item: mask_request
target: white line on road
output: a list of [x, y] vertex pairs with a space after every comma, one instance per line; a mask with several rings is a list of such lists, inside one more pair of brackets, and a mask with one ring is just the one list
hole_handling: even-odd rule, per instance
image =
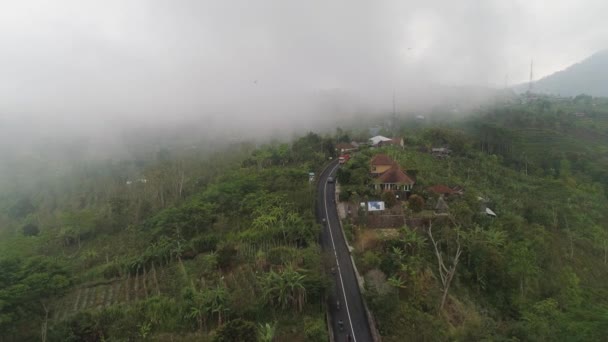
[[[330, 224], [327, 205], [327, 178], [324, 185], [324, 203], [326, 215], [327, 228], [329, 231], [331, 240], [338, 269], [338, 273], [340, 280], [344, 301], [346, 308], [348, 319], [352, 334], [353, 342], [356, 342], [356, 339], [351, 318], [347, 300], [344, 288], [343, 278], [342, 277], [341, 270], [338, 258], [334, 241], [333, 235]], [[330, 176], [333, 172], [339, 165], [337, 165], [329, 172]]]

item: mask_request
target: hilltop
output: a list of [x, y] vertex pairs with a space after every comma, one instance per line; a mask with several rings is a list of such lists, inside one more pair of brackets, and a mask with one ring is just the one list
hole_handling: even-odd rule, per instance
[[[540, 79], [534, 83], [534, 92], [544, 93], [565, 96], [575, 96], [582, 93], [594, 96], [608, 96], [608, 66], [608, 50], [604, 50], [594, 54], [586, 59], [565, 69]], [[528, 89], [528, 83], [515, 86], [516, 91], [523, 92]]]

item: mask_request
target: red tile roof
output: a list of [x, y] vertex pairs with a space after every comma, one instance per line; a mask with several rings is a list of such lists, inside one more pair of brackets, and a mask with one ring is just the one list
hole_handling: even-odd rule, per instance
[[371, 165], [394, 165], [395, 163], [391, 158], [384, 154], [378, 154], [373, 157], [371, 161]]
[[394, 164], [390, 169], [385, 172], [376, 179], [376, 182], [384, 184], [388, 183], [397, 184], [408, 184], [412, 185], [415, 183], [398, 165]]
[[445, 194], [451, 194], [457, 192], [445, 185], [435, 185], [430, 187], [429, 186], [428, 190], [436, 194], [440, 194], [438, 195]]

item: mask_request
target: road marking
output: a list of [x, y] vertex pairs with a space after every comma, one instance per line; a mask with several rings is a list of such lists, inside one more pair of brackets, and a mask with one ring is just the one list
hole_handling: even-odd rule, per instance
[[[327, 204], [327, 183], [328, 185], [327, 178], [324, 185], [324, 203], [326, 215], [327, 228], [329, 231], [331, 240], [338, 269], [338, 273], [340, 280], [344, 301], [352, 334], [353, 342], [356, 342], [356, 339], [352, 322], [349, 309], [347, 300], [344, 288], [343, 278], [342, 277], [341, 270], [337, 254], [329, 218]], [[335, 169], [340, 165], [338, 164], [328, 173], [331, 175]]]

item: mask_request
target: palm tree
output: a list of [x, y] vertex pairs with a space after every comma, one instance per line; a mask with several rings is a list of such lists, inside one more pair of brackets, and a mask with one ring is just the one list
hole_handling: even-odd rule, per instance
[[304, 284], [305, 274], [304, 276], [290, 266], [279, 274], [272, 270], [265, 277], [262, 282], [264, 287], [264, 294], [266, 298], [271, 304], [276, 305], [284, 309], [288, 306], [296, 307], [301, 312], [306, 301], [306, 291]]
[[409, 246], [412, 255], [417, 253], [426, 243], [426, 238], [420, 234], [419, 234], [412, 230], [406, 228], [402, 230], [403, 237], [400, 241], [404, 243], [406, 250]]
[[222, 325], [223, 318], [228, 311], [228, 295], [224, 286], [217, 286], [216, 288], [209, 291], [208, 301], [210, 309], [211, 315], [216, 314], [218, 319], [218, 325]]
[[288, 267], [281, 275], [283, 280], [286, 284], [287, 290], [288, 288], [289, 298], [293, 305], [297, 307], [298, 311], [301, 312], [306, 301], [306, 290], [304, 286], [304, 280], [305, 276], [296, 271], [292, 267]]
[[192, 319], [196, 319], [198, 323], [200, 332], [201, 331], [203, 331], [203, 328], [205, 313], [201, 306], [192, 306], [187, 314], [187, 317]]

